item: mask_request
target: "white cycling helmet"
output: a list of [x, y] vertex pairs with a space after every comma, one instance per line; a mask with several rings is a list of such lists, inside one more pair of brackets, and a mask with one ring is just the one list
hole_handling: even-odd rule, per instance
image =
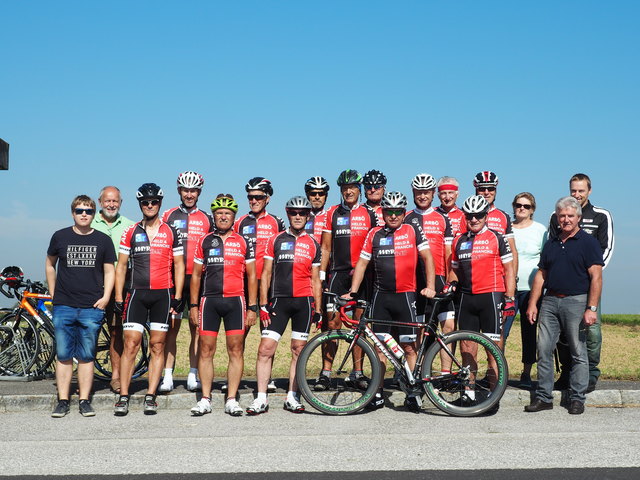
[[304, 188], [306, 193], [312, 190], [320, 190], [329, 191], [330, 187], [327, 181], [324, 177], [320, 176], [315, 176], [308, 179], [305, 184]]
[[418, 190], [428, 190], [435, 189], [437, 184], [435, 178], [431, 175], [424, 173], [422, 173], [417, 175], [412, 179], [411, 184], [412, 188]]
[[395, 209], [399, 208], [406, 209], [407, 205], [407, 199], [405, 195], [399, 192], [389, 192], [385, 193], [381, 201], [381, 207], [384, 209], [388, 208]]
[[292, 208], [295, 209], [307, 209], [311, 210], [312, 206], [308, 199], [304, 197], [300, 196], [295, 196], [288, 200], [285, 206], [286, 209]]
[[477, 195], [472, 195], [467, 198], [464, 202], [462, 206], [463, 213], [472, 214], [486, 213], [489, 208], [489, 204], [483, 196]]
[[193, 188], [201, 190], [204, 184], [204, 179], [201, 175], [193, 171], [186, 171], [179, 174], [177, 181], [177, 186], [189, 189]]

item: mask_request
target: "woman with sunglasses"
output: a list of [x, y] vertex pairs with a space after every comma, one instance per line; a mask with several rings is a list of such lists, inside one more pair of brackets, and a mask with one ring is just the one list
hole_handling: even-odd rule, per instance
[[[523, 388], [531, 388], [531, 369], [536, 360], [536, 323], [532, 324], [526, 319], [526, 312], [532, 283], [538, 268], [542, 248], [547, 238], [547, 231], [544, 225], [534, 221], [533, 217], [536, 207], [535, 197], [530, 192], [522, 192], [515, 196], [512, 203], [514, 218], [512, 225], [519, 256], [519, 261], [516, 282], [516, 310], [520, 309], [523, 371], [521, 375], [519, 386]], [[505, 342], [509, 334], [513, 318], [506, 322], [503, 329]]]

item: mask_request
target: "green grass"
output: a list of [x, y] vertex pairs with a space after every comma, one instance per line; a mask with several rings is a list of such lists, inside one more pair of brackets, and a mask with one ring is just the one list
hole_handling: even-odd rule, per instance
[[640, 325], [640, 315], [632, 314], [607, 314], [602, 316], [602, 321], [605, 325], [609, 324], [622, 325]]

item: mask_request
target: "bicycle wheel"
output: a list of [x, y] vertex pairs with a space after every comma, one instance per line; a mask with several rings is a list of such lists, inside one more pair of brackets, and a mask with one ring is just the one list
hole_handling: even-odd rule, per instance
[[34, 324], [27, 316], [23, 315], [10, 314], [0, 318], [0, 374], [10, 376], [25, 376], [30, 374], [30, 371], [36, 360], [40, 346], [38, 333]]
[[[354, 332], [345, 330], [332, 330], [318, 335], [308, 342], [300, 354], [296, 367], [296, 378], [300, 391], [309, 404], [323, 413], [334, 415], [341, 415], [354, 413], [365, 407], [372, 399], [378, 388], [382, 373], [380, 363], [373, 347], [362, 337], [358, 339], [357, 344], [362, 350], [363, 374], [371, 379], [366, 390], [362, 390], [345, 385], [345, 380], [351, 371], [353, 364], [349, 348], [353, 339]], [[336, 350], [331, 372], [331, 384], [326, 390], [318, 391], [314, 389], [316, 381], [323, 369], [322, 355], [323, 347], [333, 345]]]
[[[456, 416], [476, 416], [486, 412], [497, 406], [507, 387], [508, 377], [508, 368], [506, 360], [500, 348], [492, 340], [480, 333], [468, 331], [458, 331], [444, 337], [443, 340], [449, 352], [444, 349], [439, 342], [435, 343], [427, 350], [422, 368], [423, 377], [435, 379], [430, 382], [425, 382], [424, 386], [426, 394], [434, 405], [445, 413]], [[442, 358], [453, 360], [449, 373], [442, 374]], [[474, 350], [476, 353], [474, 362], [473, 355]]]
[[53, 363], [56, 356], [56, 343], [53, 324], [46, 322], [42, 324], [37, 323], [37, 328], [39, 336], [40, 348], [34, 364], [32, 368], [34, 374], [41, 376], [42, 375], [52, 374], [55, 370]]
[[[101, 380], [110, 380], [112, 376], [112, 369], [110, 353], [110, 345], [111, 337], [108, 326], [103, 324], [100, 329], [97, 340], [94, 377]], [[145, 374], [148, 369], [148, 356], [149, 332], [146, 328], [143, 332], [140, 348], [136, 356], [134, 371], [132, 378], [137, 378]]]

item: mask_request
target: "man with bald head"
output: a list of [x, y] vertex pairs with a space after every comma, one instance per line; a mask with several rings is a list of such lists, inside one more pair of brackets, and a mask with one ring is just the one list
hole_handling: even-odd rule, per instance
[[[117, 259], [120, 240], [123, 233], [134, 222], [123, 216], [119, 212], [122, 202], [120, 191], [116, 186], [106, 186], [100, 191], [99, 200], [100, 210], [95, 216], [92, 222], [91, 227], [109, 236], [112, 240]], [[120, 359], [123, 349], [123, 341], [121, 316], [114, 311], [115, 298], [113, 293], [105, 311], [105, 320], [109, 328], [111, 341], [110, 346], [110, 355], [112, 371], [111, 389], [118, 394], [120, 387]]]

